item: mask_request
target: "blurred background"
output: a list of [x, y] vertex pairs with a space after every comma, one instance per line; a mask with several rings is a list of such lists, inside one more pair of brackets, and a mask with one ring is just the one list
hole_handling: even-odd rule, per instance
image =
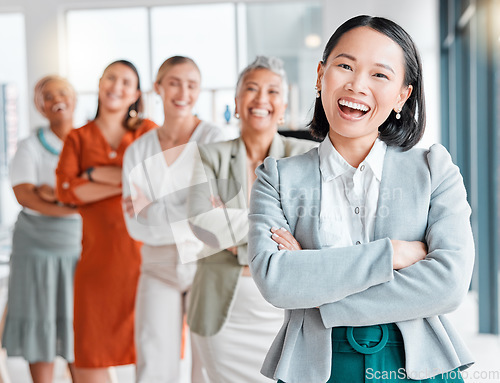
[[290, 95], [285, 130], [302, 131], [311, 116], [317, 65], [328, 38], [343, 21], [358, 14], [367, 14], [387, 17], [399, 23], [412, 35], [422, 55], [428, 112], [427, 132], [419, 145], [426, 147], [438, 142], [448, 147], [464, 178], [473, 212], [472, 222], [476, 243], [476, 265], [469, 301], [455, 317], [471, 335], [471, 340], [499, 372], [495, 380], [476, 380], [500, 382], [499, 298], [499, 245], [500, 57], [500, 0], [353, 0], [348, 2], [335, 0], [270, 1], [158, 0], [0, 0], [0, 256], [3, 263], [1, 285], [6, 285], [11, 228], [19, 209], [8, 182], [8, 165], [18, 141], [45, 122], [33, 107], [33, 87], [37, 80], [46, 74], [59, 74], [68, 78], [77, 90], [78, 100], [75, 125], [80, 127], [95, 116], [98, 80], [105, 66], [115, 59], [129, 59], [139, 68], [146, 107], [145, 114], [159, 124], [163, 122], [162, 104], [151, 88], [159, 65], [171, 55], [186, 55], [197, 61], [202, 73], [202, 92], [195, 111], [201, 118], [214, 121], [237, 135], [238, 130], [235, 118], [225, 119], [225, 111], [234, 112], [234, 88], [239, 71], [258, 55], [274, 55], [284, 60], [290, 84]]

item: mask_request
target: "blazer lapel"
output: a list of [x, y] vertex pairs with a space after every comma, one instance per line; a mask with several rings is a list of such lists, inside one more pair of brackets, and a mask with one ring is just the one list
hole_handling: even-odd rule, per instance
[[285, 184], [280, 186], [284, 188], [283, 197], [289, 199], [285, 204], [290, 207], [286, 212], [287, 216], [291, 218], [289, 222], [291, 230], [295, 233], [297, 239], [304, 249], [320, 249], [322, 246], [319, 230], [321, 206], [322, 183], [321, 174], [319, 166], [319, 158], [318, 151], [312, 151], [304, 155], [305, 157], [298, 168], [299, 161], [296, 162], [297, 168], [291, 170], [290, 179], [290, 183], [285, 182], [287, 177], [283, 177]]
[[388, 146], [384, 160], [384, 164], [383, 168], [376, 214], [374, 226], [374, 240], [380, 239], [389, 236], [388, 228], [390, 227], [391, 221], [391, 213], [394, 213], [394, 208], [392, 198], [396, 187], [400, 187], [394, 184], [395, 178], [392, 177], [393, 171], [393, 167], [397, 161], [394, 157], [395, 152], [393, 147]]
[[229, 174], [230, 182], [233, 182], [236, 187], [236, 192], [240, 191], [244, 197], [245, 203], [240, 207], [247, 206], [246, 201], [248, 193], [247, 179], [246, 170], [246, 149], [243, 140], [239, 137], [233, 144], [231, 150], [230, 169]]
[[[246, 149], [243, 140], [241, 138], [235, 140], [231, 150], [230, 173], [232, 180], [241, 185], [244, 196], [248, 196], [249, 191], [247, 183], [248, 181], [246, 164], [247, 166]], [[285, 146], [283, 138], [277, 133], [276, 133], [271, 144], [269, 151], [268, 156], [278, 159], [285, 156]]]
[[285, 146], [283, 137], [277, 133], [276, 133], [271, 144], [268, 154], [269, 157], [272, 157], [277, 159], [285, 157], [286, 153], [285, 152]]
[[311, 227], [313, 248], [321, 248], [322, 246], [321, 239], [319, 235], [320, 221], [321, 206], [322, 188], [322, 180], [321, 176], [318, 151], [314, 151], [315, 155], [315, 165], [312, 173], [315, 180], [313, 185], [318, 185], [319, 190], [316, 194], [314, 191], [311, 199], [312, 211], [316, 214], [311, 214]]

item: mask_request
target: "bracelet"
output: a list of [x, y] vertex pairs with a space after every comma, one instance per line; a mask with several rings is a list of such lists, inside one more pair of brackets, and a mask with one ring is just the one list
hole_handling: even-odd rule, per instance
[[94, 181], [91, 175], [91, 174], [94, 170], [96, 168], [92, 167], [90, 167], [86, 169], [87, 177], [88, 175], [88, 180], [92, 182]]

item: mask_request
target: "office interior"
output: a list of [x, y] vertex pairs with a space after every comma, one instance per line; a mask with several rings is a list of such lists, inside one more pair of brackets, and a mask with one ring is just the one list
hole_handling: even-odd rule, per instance
[[138, 67], [145, 99], [145, 114], [160, 125], [163, 118], [160, 101], [152, 88], [155, 73], [163, 60], [175, 54], [190, 56], [199, 64], [202, 74], [202, 92], [195, 112], [202, 118], [218, 123], [232, 135], [238, 135], [237, 121], [234, 117], [234, 86], [239, 72], [258, 54], [278, 56], [284, 60], [290, 84], [290, 98], [284, 130], [302, 133], [311, 116], [317, 65], [327, 39], [344, 20], [361, 13], [387, 17], [401, 24], [414, 39], [422, 56], [428, 120], [425, 134], [420, 146], [426, 147], [440, 142], [448, 149], [463, 175], [472, 211], [471, 221], [475, 238], [476, 262], [470, 293], [473, 303], [474, 333], [489, 335], [500, 351], [499, 325], [500, 303], [499, 288], [500, 148], [500, 0], [356, 0], [348, 2], [333, 0], [250, 0], [240, 1], [218, 0], [0, 0], [0, 166], [0, 239], [1, 285], [5, 291], [8, 275], [9, 237], [19, 209], [8, 180], [8, 164], [14, 153], [17, 142], [45, 123], [33, 105], [33, 88], [38, 79], [48, 74], [59, 74], [68, 78], [79, 94], [74, 124], [79, 127], [92, 118], [96, 108], [98, 79], [104, 67], [113, 60], [123, 58], [134, 62]]

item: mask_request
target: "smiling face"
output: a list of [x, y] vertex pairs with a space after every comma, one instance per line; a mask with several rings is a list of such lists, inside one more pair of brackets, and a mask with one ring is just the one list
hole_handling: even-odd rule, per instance
[[258, 131], [269, 130], [277, 130], [279, 121], [283, 119], [287, 105], [284, 100], [284, 92], [282, 80], [280, 76], [267, 69], [256, 69], [247, 73], [242, 80], [235, 99], [236, 105], [235, 111], [240, 117], [242, 130], [247, 129], [253, 129]]
[[41, 92], [42, 100], [42, 110], [44, 115], [51, 123], [60, 122], [67, 120], [72, 120], [75, 107], [76, 99], [74, 91], [71, 88], [65, 81], [59, 80], [51, 80], [44, 85]]
[[155, 91], [159, 94], [163, 101], [165, 115], [171, 117], [184, 117], [192, 115], [192, 110], [197, 100], [200, 93], [200, 86], [201, 78], [200, 73], [196, 66], [189, 62], [174, 65], [165, 72], [159, 81], [155, 83]]
[[379, 126], [384, 122], [393, 110], [400, 110], [411, 93], [413, 87], [404, 85], [405, 67], [403, 52], [401, 47], [391, 39], [383, 34], [367, 27], [357, 27], [345, 33], [333, 49], [325, 63], [320, 63], [318, 67], [317, 87], [321, 92], [321, 101], [330, 126], [330, 138], [333, 142], [337, 139], [362, 139], [372, 143], [377, 137]]
[[111, 112], [121, 112], [125, 114], [130, 106], [140, 97], [140, 90], [138, 90], [138, 78], [134, 71], [126, 65], [119, 63], [115, 63], [107, 68], [104, 72], [99, 82], [99, 102], [101, 110], [107, 110]]

